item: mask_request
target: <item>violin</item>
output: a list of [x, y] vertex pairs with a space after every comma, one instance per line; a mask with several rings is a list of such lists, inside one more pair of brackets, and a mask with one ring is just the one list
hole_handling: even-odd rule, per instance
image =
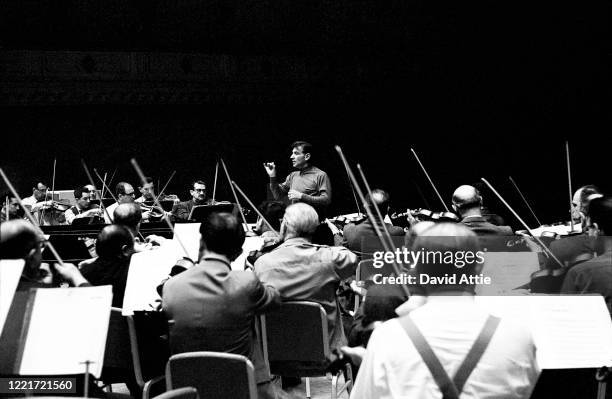
[[327, 219], [331, 222], [337, 225], [344, 226], [351, 223], [355, 224], [359, 224], [367, 219], [367, 215], [360, 213], [350, 213], [352, 214], [339, 215], [335, 217]]
[[427, 209], [420, 208], [415, 210], [408, 209], [402, 213], [393, 213], [390, 217], [392, 221], [404, 218], [406, 218], [410, 223], [412, 219], [417, 222], [425, 221], [444, 222], [454, 222], [456, 223], [460, 221], [460, 219], [455, 213], [443, 211], [439, 212], [434, 212]]
[[40, 209], [48, 210], [49, 209], [53, 209], [62, 212], [64, 212], [73, 206], [73, 205], [66, 201], [48, 200], [47, 201], [43, 201], [40, 207]]

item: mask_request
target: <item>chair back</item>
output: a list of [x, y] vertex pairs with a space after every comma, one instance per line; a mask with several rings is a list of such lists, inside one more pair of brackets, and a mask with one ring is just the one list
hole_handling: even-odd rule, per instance
[[197, 389], [193, 387], [182, 387], [184, 388], [179, 388], [167, 391], [153, 398], [154, 399], [199, 399], [199, 397]]
[[104, 358], [104, 368], [111, 368], [132, 370], [133, 367], [131, 353], [128, 327], [126, 319], [123, 317], [120, 308], [112, 307], [110, 316]]
[[257, 395], [253, 364], [245, 357], [240, 355], [216, 352], [204, 352], [190, 352], [178, 354], [171, 356], [166, 366], [166, 381], [167, 389], [172, 389], [189, 386], [196, 388], [201, 398], [217, 398], [256, 399]]
[[356, 281], [367, 281], [372, 279], [375, 274], [381, 274], [384, 276], [394, 276], [395, 274], [392, 264], [385, 262], [381, 268], [374, 267], [374, 259], [367, 259], [359, 262], [356, 271]]
[[284, 302], [279, 309], [265, 315], [265, 327], [267, 339], [268, 357], [271, 373], [288, 376], [313, 376], [325, 374], [324, 370], [327, 365], [330, 353], [326, 312], [320, 304], [312, 302], [300, 301]]

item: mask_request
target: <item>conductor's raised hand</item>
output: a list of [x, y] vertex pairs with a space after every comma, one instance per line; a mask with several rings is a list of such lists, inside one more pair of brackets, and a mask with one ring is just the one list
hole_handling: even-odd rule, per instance
[[271, 177], [276, 177], [276, 170], [275, 163], [273, 162], [266, 162], [263, 164], [266, 171], [270, 178]]

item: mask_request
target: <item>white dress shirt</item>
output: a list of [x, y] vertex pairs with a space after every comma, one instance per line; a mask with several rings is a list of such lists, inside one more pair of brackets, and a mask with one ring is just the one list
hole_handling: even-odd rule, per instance
[[[430, 372], [398, 320], [394, 319], [386, 322], [375, 329], [370, 339], [365, 357], [360, 369], [350, 399], [420, 398], [441, 398], [441, 393]], [[460, 398], [529, 398], [540, 372], [535, 359], [535, 347], [529, 328], [516, 322], [502, 319], [485, 352], [460, 393]], [[411, 312], [410, 316], [430, 345], [451, 379], [464, 359], [484, 324], [489, 314], [475, 303], [472, 296], [453, 297], [449, 296], [430, 296], [425, 304]]]

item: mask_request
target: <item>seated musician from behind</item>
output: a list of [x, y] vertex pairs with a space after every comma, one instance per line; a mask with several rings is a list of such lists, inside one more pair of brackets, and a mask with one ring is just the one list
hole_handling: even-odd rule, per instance
[[513, 235], [512, 229], [508, 226], [497, 226], [487, 221], [482, 214], [482, 209], [483, 199], [479, 192], [475, 187], [467, 185], [462, 185], [455, 190], [452, 197], [453, 208], [461, 217], [461, 223], [480, 236], [489, 235]]
[[140, 239], [140, 225], [142, 221], [142, 212], [139, 204], [132, 202], [130, 203], [124, 203], [119, 205], [113, 212], [114, 224], [121, 225], [127, 228], [133, 236], [134, 242], [134, 248], [136, 252], [139, 252], [152, 249], [156, 245], [161, 245], [165, 240], [165, 238], [155, 235], [150, 235], [146, 237], [146, 242], [142, 242]]
[[[345, 226], [343, 230], [343, 238], [342, 245], [354, 252], [362, 252], [362, 238], [368, 238], [376, 240], [376, 232], [370, 220], [366, 218], [361, 223], [355, 224], [352, 223]], [[367, 200], [372, 211], [375, 215], [374, 203], [378, 206], [383, 218], [387, 217], [390, 206], [390, 198], [388, 193], [379, 189], [374, 189], [371, 196], [368, 195]], [[403, 237], [405, 233], [404, 229], [386, 222], [385, 225], [391, 236], [398, 236]], [[379, 222], [376, 222], [382, 234], [384, 234], [383, 227]]]
[[212, 205], [212, 199], [207, 199], [206, 184], [201, 180], [197, 180], [192, 183], [192, 189], [189, 191], [192, 197], [189, 201], [180, 202], [174, 205], [171, 212], [174, 216], [175, 220], [187, 221], [189, 217], [194, 206], [199, 205]]
[[170, 331], [170, 345], [173, 353], [196, 351], [213, 351], [233, 353], [245, 356], [254, 361], [260, 399], [263, 391], [269, 388], [265, 386], [269, 378], [258, 363], [255, 339], [254, 326], [255, 316], [273, 308], [279, 304], [280, 300], [277, 290], [268, 284], [260, 282], [252, 272], [231, 270], [231, 262], [241, 254], [245, 236], [243, 226], [236, 217], [228, 213], [212, 213], [201, 226], [201, 259], [198, 264], [168, 280], [163, 289], [163, 310], [174, 323]]
[[42, 252], [45, 242], [44, 237], [39, 236], [32, 224], [24, 220], [12, 220], [0, 224], [0, 259], [25, 259], [25, 265], [17, 289], [19, 291], [24, 291], [33, 288], [46, 288], [57, 286], [60, 281], [55, 281], [50, 269], [52, 266], [57, 272], [59, 277], [68, 282], [74, 286], [79, 286], [90, 285], [73, 264], [65, 263], [62, 265], [56, 264], [50, 265], [41, 263], [42, 259]]
[[98, 235], [96, 243], [96, 250], [98, 258], [91, 262], [82, 266], [81, 271], [82, 275], [94, 286], [107, 285], [112, 285], [113, 289], [113, 295], [112, 306], [117, 307], [122, 307], [126, 284], [128, 271], [131, 257], [134, 251], [134, 241], [131, 233], [126, 227], [119, 225], [110, 225], [104, 227]]
[[[483, 341], [485, 349], [481, 358], [476, 357], [475, 368], [466, 370], [467, 379], [462, 387], [457, 387], [456, 397], [475, 398], [529, 398], [536, 383], [539, 372], [535, 356], [535, 344], [528, 328], [511, 320], [493, 318], [474, 301], [474, 284], [451, 284], [443, 283], [424, 285], [427, 297], [427, 302], [409, 313], [383, 323], [373, 331], [351, 395], [351, 399], [372, 398], [382, 399], [399, 397], [424, 399], [442, 397], [441, 389], [429, 368], [430, 358], [423, 358], [417, 348], [428, 348], [433, 351], [432, 362], [440, 361], [441, 374], [452, 380], [485, 325], [490, 325], [493, 332], [489, 341]], [[441, 223], [431, 227], [415, 240], [413, 250], [443, 251], [479, 251], [478, 236], [461, 224]], [[416, 266], [417, 272], [438, 278], [448, 275], [456, 275], [457, 282], [461, 281], [461, 276], [478, 274], [478, 265], [474, 263], [459, 268], [452, 264], [440, 262], [425, 264], [421, 263]], [[425, 338], [424, 344], [413, 338], [413, 331]]]
[[281, 226], [280, 233], [283, 243], [272, 251], [260, 257], [255, 263], [254, 269], [255, 273], [263, 283], [272, 285], [278, 289], [283, 300], [301, 300], [317, 302], [322, 305], [327, 314], [330, 343], [330, 348], [338, 348], [347, 343], [336, 298], [336, 291], [341, 281], [354, 275], [357, 264], [357, 256], [346, 248], [317, 245], [311, 243], [311, 238], [319, 223], [319, 218], [314, 208], [304, 203], [298, 203], [289, 206], [286, 210]]
[[89, 218], [102, 215], [100, 206], [96, 204], [91, 204], [91, 192], [84, 186], [74, 190], [74, 194], [76, 201], [76, 205], [68, 209], [65, 213], [66, 222], [71, 225], [75, 219], [85, 218]]
[[561, 291], [563, 293], [597, 293], [604, 296], [611, 314], [612, 314], [612, 237], [612, 198], [608, 197], [601, 197], [591, 200], [589, 206], [587, 224], [590, 230], [591, 234], [601, 237], [599, 244], [603, 246], [601, 255], [571, 268], [567, 273]]

